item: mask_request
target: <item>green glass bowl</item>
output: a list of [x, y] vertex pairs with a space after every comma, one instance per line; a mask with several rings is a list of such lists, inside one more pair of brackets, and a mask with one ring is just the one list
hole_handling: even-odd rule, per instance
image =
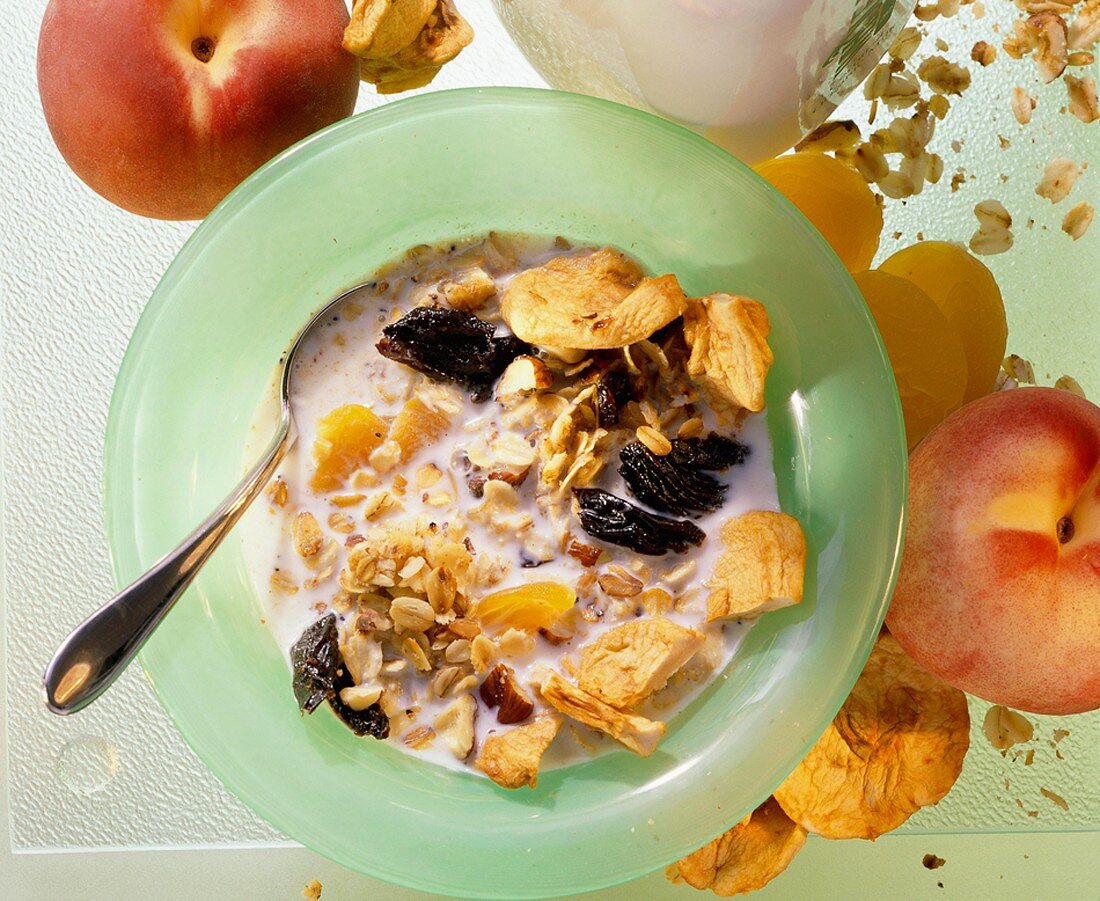
[[647, 114], [587, 97], [544, 91], [494, 88], [440, 92], [401, 101], [332, 126], [284, 153], [243, 183], [198, 228], [159, 283], [129, 345], [114, 393], [106, 436], [106, 522], [118, 583], [128, 583], [208, 514], [242, 475], [251, 422], [288, 340], [315, 308], [415, 244], [477, 235], [492, 229], [562, 234], [578, 241], [611, 243], [639, 257], [652, 271], [677, 273], [688, 292], [736, 291], [761, 299], [770, 313], [776, 362], [768, 379], [768, 413], [783, 508], [803, 521], [810, 551], [806, 598], [801, 606], [766, 616], [752, 629], [728, 671], [673, 723], [656, 754], [643, 760], [624, 751], [541, 776], [537, 790], [502, 791], [485, 779], [429, 765], [384, 744], [356, 738], [326, 711], [303, 719], [295, 708], [287, 666], [266, 629], [238, 540], [228, 540], [140, 655], [157, 695], [186, 741], [232, 792], [285, 834], [351, 868], [405, 886], [465, 897], [544, 897], [605, 887], [654, 870], [705, 843], [766, 798], [823, 730], [851, 688], [883, 619], [899, 559], [906, 491], [906, 455], [901, 416], [890, 368], [867, 308], [837, 258], [804, 218], [752, 171], [699, 136]]

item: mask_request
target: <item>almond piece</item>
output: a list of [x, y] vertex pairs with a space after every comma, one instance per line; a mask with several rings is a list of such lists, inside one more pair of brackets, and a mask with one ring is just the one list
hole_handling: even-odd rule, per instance
[[504, 371], [497, 384], [495, 391], [495, 399], [499, 402], [505, 402], [532, 395], [538, 391], [550, 388], [553, 383], [553, 374], [542, 360], [527, 354], [515, 358]]
[[498, 664], [488, 673], [479, 690], [482, 699], [489, 708], [497, 708], [497, 721], [503, 725], [520, 722], [528, 718], [533, 713], [533, 703], [531, 699], [516, 682], [514, 671], [506, 664]]

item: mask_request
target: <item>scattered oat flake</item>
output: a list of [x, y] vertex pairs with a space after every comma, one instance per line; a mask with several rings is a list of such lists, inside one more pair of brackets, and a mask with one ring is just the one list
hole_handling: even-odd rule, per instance
[[1082, 171], [1080, 166], [1073, 160], [1063, 156], [1052, 158], [1045, 167], [1043, 175], [1035, 191], [1037, 195], [1048, 200], [1053, 204], [1057, 204], [1068, 196]]
[[303, 887], [300, 895], [308, 901], [320, 901], [322, 895], [323, 887], [322, 883], [318, 880], [314, 879]]
[[1086, 201], [1081, 201], [1067, 212], [1063, 220], [1061, 227], [1063, 231], [1075, 240], [1079, 239], [1087, 232], [1094, 218], [1094, 207]]
[[1018, 744], [1030, 741], [1033, 736], [1034, 730], [1032, 723], [1022, 715], [1004, 706], [996, 705], [987, 710], [983, 723], [983, 731], [990, 743], [995, 749], [1005, 751]]
[[1055, 729], [1053, 733], [1053, 739], [1056, 743], [1060, 743], [1064, 739], [1070, 735], [1070, 731], [1065, 729]]
[[1055, 382], [1054, 387], [1058, 389], [1065, 390], [1078, 396], [1083, 398], [1086, 396], [1082, 387], [1078, 381], [1069, 375], [1063, 375]]
[[922, 864], [926, 869], [933, 870], [940, 868], [946, 863], [945, 859], [931, 853], [926, 853], [922, 859]]
[[1069, 804], [1062, 796], [1044, 787], [1040, 787], [1039, 792], [1045, 797], [1064, 811], [1069, 811]]

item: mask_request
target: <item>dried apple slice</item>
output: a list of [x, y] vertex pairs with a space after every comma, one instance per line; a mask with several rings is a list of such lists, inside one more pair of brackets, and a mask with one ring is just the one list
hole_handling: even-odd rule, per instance
[[618, 251], [607, 247], [578, 256], [558, 257], [541, 266], [526, 270], [511, 280], [503, 294], [501, 313], [512, 332], [522, 340], [543, 347], [582, 349], [621, 348], [646, 338], [683, 313], [687, 300], [674, 275], [665, 275], [655, 278], [644, 278], [640, 268]]
[[746, 893], [760, 889], [785, 870], [806, 841], [807, 831], [788, 817], [774, 798], [769, 798], [748, 817], [723, 834], [667, 869], [665, 874], [672, 882], [684, 882], [698, 889], [709, 889], [722, 898]]
[[921, 807], [939, 802], [959, 777], [969, 742], [970, 726], [966, 696], [918, 667], [890, 634], [882, 633], [848, 699], [810, 753], [776, 791], [774, 796], [788, 816], [809, 831], [832, 839], [861, 838], [873, 840], [899, 826]]

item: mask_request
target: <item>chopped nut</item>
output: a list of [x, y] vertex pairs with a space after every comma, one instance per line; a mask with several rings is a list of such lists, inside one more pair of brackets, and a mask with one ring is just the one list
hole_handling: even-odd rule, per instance
[[477, 711], [477, 702], [471, 695], [466, 694], [458, 698], [434, 720], [434, 728], [457, 759], [464, 760], [468, 758], [474, 746], [474, 728]]
[[320, 552], [324, 543], [324, 536], [316, 519], [311, 513], [302, 511], [292, 520], [291, 531], [295, 549], [301, 557], [310, 557]]
[[1069, 210], [1063, 219], [1061, 229], [1076, 241], [1086, 233], [1094, 218], [1094, 209], [1092, 205], [1086, 202], [1082, 201]]
[[348, 686], [340, 690], [340, 700], [353, 710], [362, 711], [377, 703], [383, 691], [382, 686], [376, 683]]
[[474, 765], [502, 788], [517, 789], [524, 786], [536, 787], [541, 758], [555, 737], [560, 727], [561, 719], [551, 714], [538, 718], [529, 724], [511, 729], [502, 733], [491, 733], [485, 740], [479, 756]]
[[510, 724], [520, 722], [528, 718], [533, 713], [533, 702], [526, 692], [517, 683], [513, 669], [504, 664], [497, 664], [487, 675], [480, 688], [480, 696], [489, 708], [497, 708], [497, 721], [502, 724]]
[[533, 356], [523, 355], [515, 358], [504, 371], [496, 385], [495, 397], [498, 402], [505, 403], [534, 394], [539, 391], [551, 388], [553, 384], [553, 374], [543, 361]]
[[578, 688], [555, 672], [550, 672], [540, 685], [540, 693], [547, 702], [560, 712], [585, 725], [609, 735], [637, 754], [647, 756], [654, 751], [666, 728], [664, 723], [620, 711]]
[[610, 566], [608, 570], [598, 576], [597, 581], [604, 592], [613, 597], [634, 597], [642, 591], [643, 582], [618, 566]]
[[984, 40], [975, 43], [971, 50], [970, 58], [985, 68], [994, 62], [996, 57], [996, 48]]
[[600, 549], [580, 542], [575, 539], [571, 539], [567, 549], [568, 555], [578, 560], [583, 566], [588, 567], [594, 566], [602, 553]]
[[1028, 124], [1031, 120], [1033, 111], [1037, 105], [1037, 101], [1033, 98], [1021, 87], [1017, 86], [1012, 89], [1012, 112], [1017, 121], [1022, 125]]
[[705, 638], [701, 633], [683, 627], [663, 618], [633, 620], [616, 627], [583, 647], [577, 679], [580, 689], [616, 708], [630, 708], [664, 687], [670, 677], [702, 647]]
[[473, 312], [481, 308], [487, 299], [496, 293], [496, 283], [481, 267], [473, 267], [458, 278], [447, 281], [440, 285], [439, 292], [450, 307], [467, 312]]
[[379, 675], [383, 661], [383, 654], [381, 646], [370, 633], [353, 628], [345, 631], [344, 639], [340, 646], [340, 653], [349, 674], [356, 685], [368, 685]]
[[1046, 166], [1041, 180], [1035, 190], [1036, 194], [1056, 204], [1068, 196], [1081, 172], [1080, 168], [1077, 163], [1066, 157], [1055, 157]]
[[1096, 81], [1090, 77], [1080, 79], [1066, 74], [1065, 79], [1069, 100], [1068, 108], [1071, 114], [1086, 124], [1096, 121], [1100, 118], [1100, 104], [1098, 104], [1098, 94]]
[[1044, 83], [1050, 83], [1063, 73], [1068, 63], [1068, 42], [1067, 27], [1063, 18], [1053, 11], [1047, 10], [1030, 17], [1027, 21], [1027, 27], [1034, 36], [1035, 46], [1035, 57], [1039, 73]]
[[515, 628], [508, 628], [497, 640], [497, 646], [503, 656], [511, 658], [518, 658], [526, 656], [534, 650], [535, 644], [534, 636]]

